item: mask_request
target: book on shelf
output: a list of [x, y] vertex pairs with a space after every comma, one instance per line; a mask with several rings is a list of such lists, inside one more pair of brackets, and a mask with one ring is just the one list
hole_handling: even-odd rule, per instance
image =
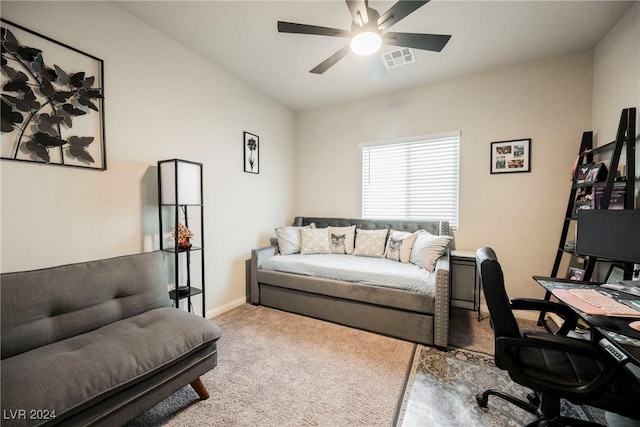
[[[625, 209], [626, 189], [625, 185], [624, 184], [620, 185], [615, 185], [612, 191], [609, 205], [608, 209]], [[601, 202], [605, 189], [604, 187], [596, 187], [593, 192], [593, 209], [600, 209]]]

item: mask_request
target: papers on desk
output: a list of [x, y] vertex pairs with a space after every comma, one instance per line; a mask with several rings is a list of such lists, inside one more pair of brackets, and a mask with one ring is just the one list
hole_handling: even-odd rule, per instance
[[622, 281], [617, 283], [610, 283], [612, 284], [606, 283], [601, 285], [601, 287], [615, 290], [636, 296], [640, 296], [640, 289], [635, 285], [639, 282], [626, 281]]
[[[598, 315], [616, 317], [640, 318], [640, 306], [633, 306], [640, 303], [640, 301], [622, 300], [619, 302], [609, 296], [602, 294], [601, 295], [606, 301], [597, 304], [588, 302], [589, 298], [581, 297], [575, 290], [565, 289], [553, 289], [552, 294], [560, 300], [586, 314], [593, 315]], [[630, 304], [620, 304], [626, 301], [630, 301]]]

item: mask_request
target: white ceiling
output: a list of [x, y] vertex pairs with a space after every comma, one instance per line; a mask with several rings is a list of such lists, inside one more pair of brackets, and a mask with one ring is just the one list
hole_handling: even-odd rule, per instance
[[[347, 44], [347, 39], [309, 35], [277, 33], [277, 21], [281, 20], [350, 30], [351, 17], [345, 1], [121, 1], [117, 4], [151, 26], [294, 110], [304, 110], [368, 96], [390, 92], [491, 68], [562, 54], [592, 49], [632, 5], [632, 1], [473, 1], [435, 0], [425, 5], [392, 27], [392, 31], [453, 35], [448, 44], [441, 53], [415, 50], [416, 63], [389, 70], [386, 78], [373, 82], [369, 79], [367, 59], [350, 54], [320, 76], [307, 72]], [[369, 5], [383, 14], [395, 1], [371, 1]], [[394, 48], [383, 47], [383, 52]]]

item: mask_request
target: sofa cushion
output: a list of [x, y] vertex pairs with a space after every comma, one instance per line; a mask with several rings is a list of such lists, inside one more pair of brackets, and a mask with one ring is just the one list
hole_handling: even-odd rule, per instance
[[409, 262], [412, 249], [418, 233], [412, 233], [401, 231], [390, 230], [389, 237], [385, 250], [385, 258], [405, 263]]
[[331, 252], [337, 254], [350, 254], [353, 252], [355, 245], [355, 234], [356, 226], [342, 227], [328, 227], [331, 246]]
[[413, 246], [410, 258], [410, 262], [415, 264], [429, 271], [433, 272], [435, 269], [437, 260], [444, 254], [452, 238], [449, 236], [439, 236], [433, 235], [427, 232], [421, 232], [416, 239]]
[[301, 236], [301, 254], [329, 254], [331, 253], [328, 229], [325, 228], [321, 229], [307, 229], [303, 228], [300, 232]]
[[436, 275], [416, 265], [408, 263], [401, 263], [386, 259], [367, 257], [360, 257], [343, 254], [323, 254], [305, 255], [300, 254], [286, 256], [276, 255], [264, 260], [259, 270], [272, 270], [304, 276], [318, 277], [322, 278], [406, 290], [419, 293], [434, 294]]
[[383, 257], [384, 255], [386, 239], [388, 233], [388, 229], [380, 230], [370, 230], [356, 229], [356, 241], [355, 248], [352, 254], [358, 256], [377, 257]]
[[59, 419], [85, 409], [134, 384], [141, 382], [155, 373], [175, 364], [191, 354], [207, 346], [214, 345], [220, 336], [220, 329], [212, 322], [178, 309], [168, 307], [155, 309], [105, 326], [96, 330], [45, 346], [2, 360], [2, 411], [19, 409], [55, 411]]
[[26, 351], [94, 330], [118, 320], [134, 316], [152, 309], [171, 305], [167, 290], [167, 282], [162, 251], [152, 252], [23, 272], [5, 273], [0, 276], [1, 294], [0, 305], [1, 351], [4, 367], [4, 359]]
[[279, 253], [283, 255], [287, 255], [300, 253], [301, 247], [301, 239], [300, 230], [303, 228], [315, 228], [315, 224], [310, 224], [304, 227], [288, 226], [275, 228], [275, 231], [277, 238]]

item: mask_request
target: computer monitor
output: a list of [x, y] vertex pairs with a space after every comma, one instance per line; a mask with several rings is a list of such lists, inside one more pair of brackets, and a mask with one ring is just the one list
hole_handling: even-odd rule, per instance
[[640, 264], [640, 209], [615, 210], [601, 209], [593, 210], [579, 210], [577, 217], [576, 253], [585, 256], [591, 256], [616, 261]]

